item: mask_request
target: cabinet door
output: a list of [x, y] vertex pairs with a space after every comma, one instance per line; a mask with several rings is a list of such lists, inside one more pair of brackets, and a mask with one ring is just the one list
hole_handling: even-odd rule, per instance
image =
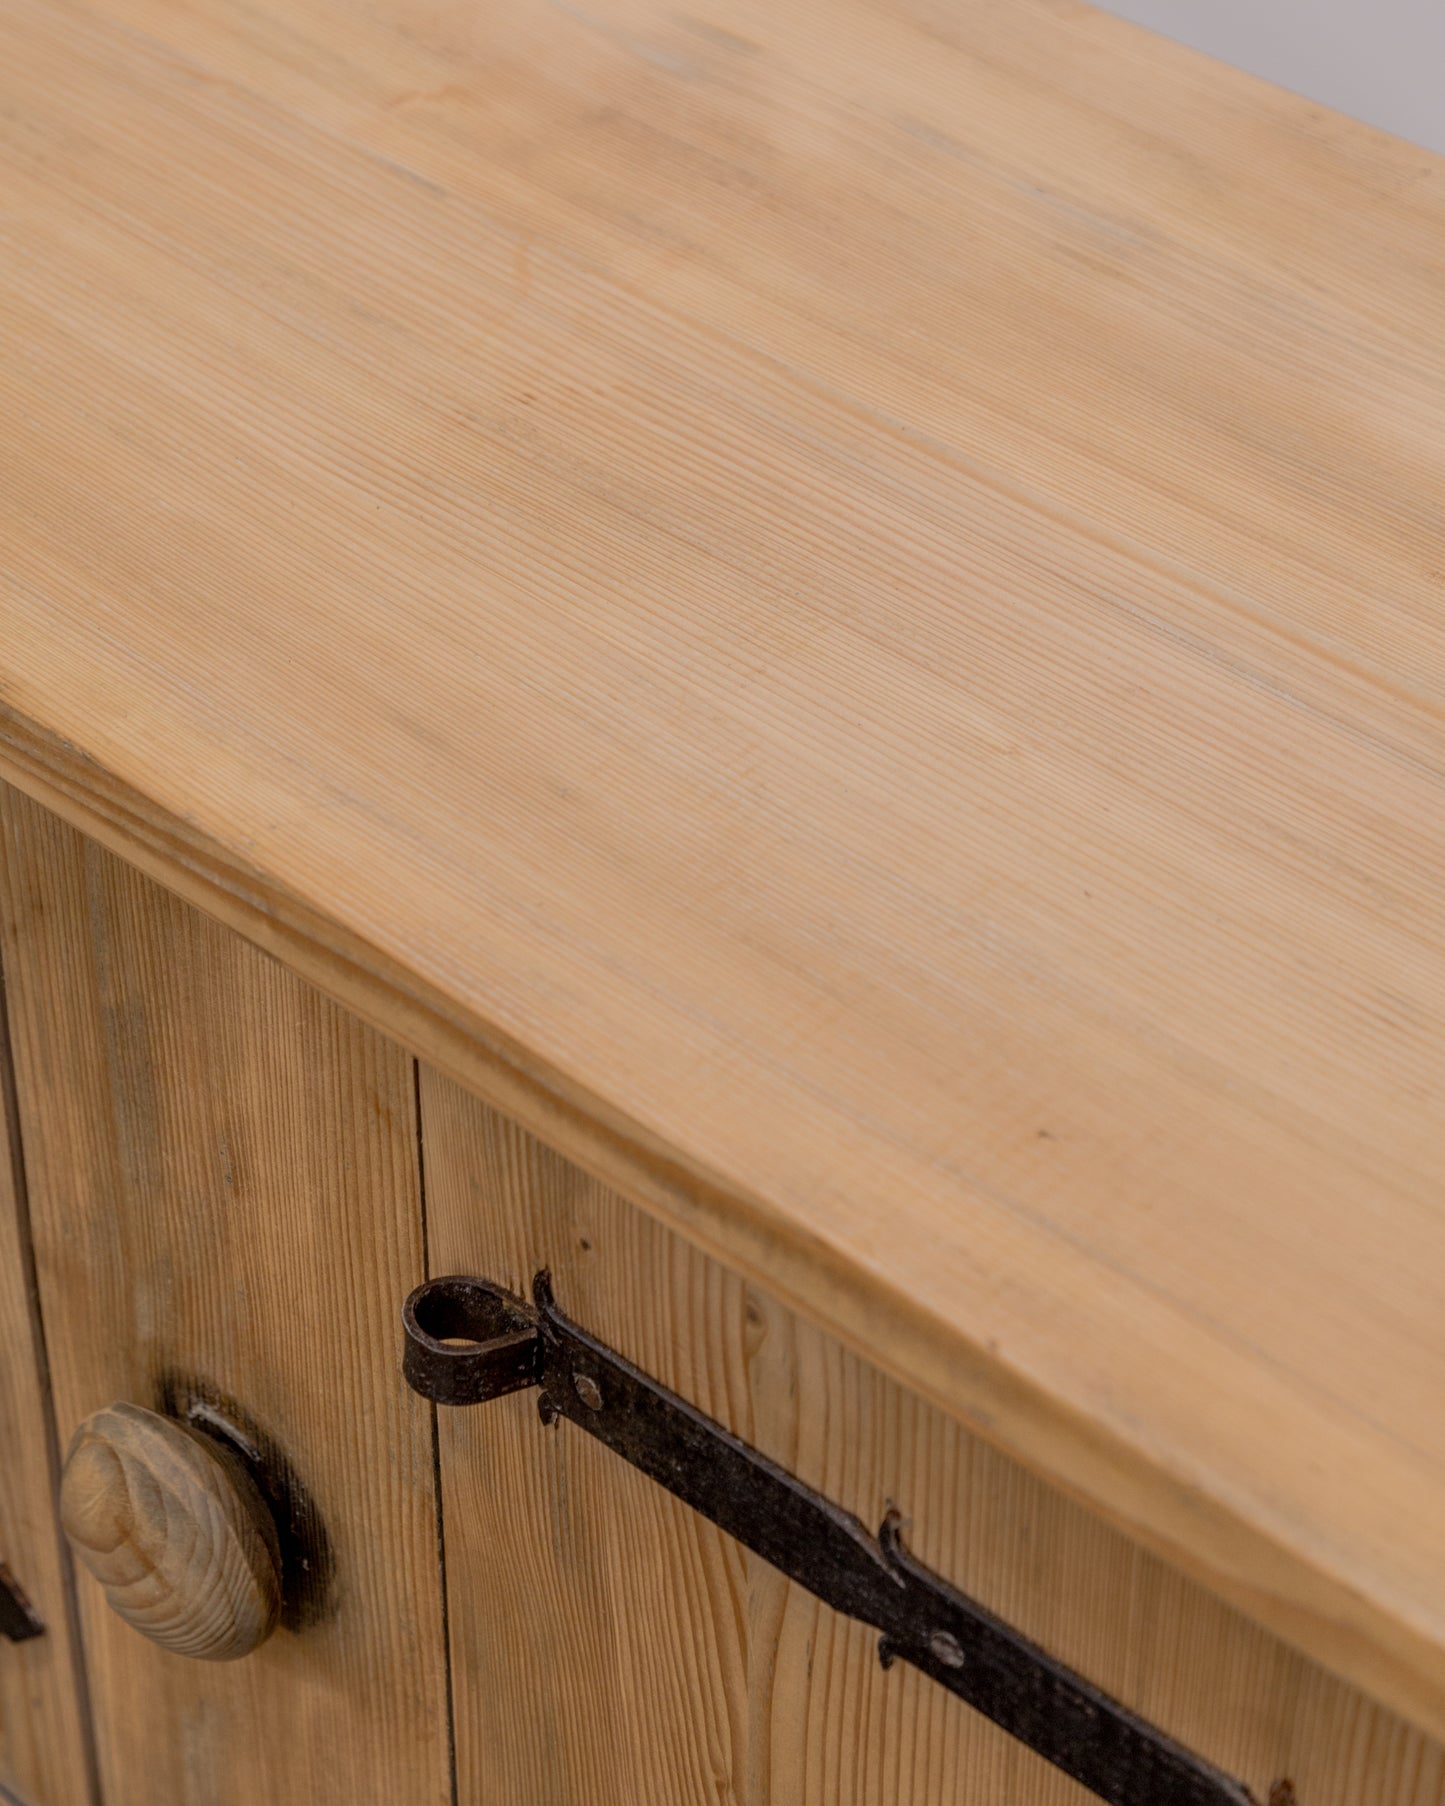
[[0, 796], [4, 851], [0, 909], [39, 1288], [62, 1443], [81, 1419], [117, 1398], [173, 1413], [220, 1409], [261, 1448], [277, 1497], [288, 1588], [280, 1630], [236, 1662], [206, 1663], [157, 1648], [115, 1617], [87, 1574], [77, 1581], [106, 1806], [358, 1806], [371, 1801], [446, 1806], [451, 1784], [431, 1412], [399, 1380], [397, 1305], [424, 1270], [413, 1061], [273, 963], [11, 791]]
[[83, 1690], [72, 1633], [69, 1576], [60, 1543], [53, 1504], [54, 1445], [38, 1320], [32, 1290], [19, 1135], [5, 1021], [3, 972], [0, 968], [0, 1555], [44, 1630], [38, 1635], [12, 1642], [0, 1634], [0, 1799], [12, 1796], [30, 1806], [75, 1806], [93, 1798], [88, 1730], [82, 1706]]
[[[538, 1267], [551, 1268], [559, 1305], [584, 1326], [872, 1525], [894, 1501], [911, 1521], [909, 1544], [924, 1560], [1154, 1722], [1250, 1785], [1256, 1800], [1316, 1806], [1440, 1806], [1445, 1800], [1445, 1750], [1291, 1651], [797, 1317], [423, 1066], [421, 1092], [432, 1272], [475, 1272], [525, 1294]], [[1092, 1796], [910, 1667], [880, 1670], [874, 1633], [820, 1605], [568, 1422], [543, 1429], [530, 1391], [439, 1414], [460, 1806], [669, 1806], [702, 1800], [744, 1806], [1089, 1806]]]

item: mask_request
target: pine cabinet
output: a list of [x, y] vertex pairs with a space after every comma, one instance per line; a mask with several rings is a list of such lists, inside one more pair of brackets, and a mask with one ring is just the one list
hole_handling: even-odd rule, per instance
[[0, 56], [0, 1798], [27, 1806], [1086, 1806], [1445, 1806], [1445, 539], [1445, 162], [1068, 0], [494, 0], [4, 0]]

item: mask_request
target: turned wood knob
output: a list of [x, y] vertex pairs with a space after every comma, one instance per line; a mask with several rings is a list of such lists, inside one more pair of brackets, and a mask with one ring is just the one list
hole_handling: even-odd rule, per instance
[[187, 1426], [123, 1401], [96, 1413], [77, 1428], [66, 1458], [60, 1489], [61, 1523], [79, 1560], [104, 1587], [109, 1605], [128, 1623], [168, 1650], [207, 1660], [233, 1660], [255, 1649], [274, 1629], [281, 1605], [280, 1557], [273, 1518], [239, 1457]]

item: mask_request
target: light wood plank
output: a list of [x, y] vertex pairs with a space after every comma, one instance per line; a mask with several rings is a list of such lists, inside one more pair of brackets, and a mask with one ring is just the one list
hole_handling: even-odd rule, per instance
[[[547, 1264], [568, 1314], [817, 1487], [874, 1524], [893, 1501], [911, 1518], [910, 1542], [926, 1560], [1142, 1713], [1247, 1782], [1262, 1804], [1286, 1778], [1307, 1806], [1434, 1806], [1445, 1800], [1445, 1749], [1371, 1705], [930, 1407], [424, 1066], [421, 1098], [432, 1271], [481, 1273], [526, 1294], [532, 1273]], [[542, 1429], [531, 1393], [439, 1414], [461, 1800], [561, 1806], [659, 1806], [705, 1798], [748, 1806], [949, 1806], [975, 1798], [1025, 1806], [1085, 1806], [1091, 1796], [912, 1670], [879, 1668], [874, 1634], [820, 1606], [571, 1425]]]
[[26, 1806], [78, 1806], [93, 1799], [90, 1731], [72, 1626], [71, 1582], [60, 1539], [54, 1504], [56, 1462], [47, 1379], [31, 1278], [28, 1221], [21, 1211], [21, 1155], [6, 1024], [4, 970], [0, 960], [0, 1554], [45, 1626], [44, 1635], [14, 1645], [0, 1637], [0, 1798], [6, 1788]]
[[80, 1590], [107, 1806], [256, 1806], [257, 1802], [451, 1799], [430, 1413], [398, 1379], [397, 1302], [423, 1269], [412, 1061], [266, 959], [9, 790], [0, 794], [4, 849], [0, 928], [9, 973], [40, 1285], [62, 1431], [114, 1399], [176, 1410], [194, 1396], [238, 1410], [293, 1470], [293, 1544], [282, 1628], [256, 1652], [233, 1664], [200, 1663], [155, 1647], [114, 1616], [87, 1576]]
[[723, 0], [683, 17], [661, 0], [515, 5], [13, 0], [0, 55], [0, 693], [11, 774], [143, 840], [174, 881], [210, 893], [320, 980], [757, 1280], [1342, 1672], [1445, 1735], [1445, 1326], [1435, 1277], [1445, 1264], [1444, 626], [1439, 498], [1445, 483], [1445, 164], [1070, 4], [841, 0], [824, 34], [807, 6]]

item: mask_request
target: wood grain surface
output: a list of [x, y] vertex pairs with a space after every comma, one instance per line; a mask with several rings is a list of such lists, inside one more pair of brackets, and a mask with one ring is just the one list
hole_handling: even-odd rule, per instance
[[1445, 943], [1438, 929], [1445, 870], [1445, 163], [1064, 0], [838, 0], [821, 32], [808, 5], [369, 0], [9, 0], [0, 35], [0, 743], [11, 775], [291, 957], [297, 967], [750, 1276], [1335, 1669], [1445, 1735], [1445, 1311]]
[[30, 1288], [28, 1220], [20, 1209], [20, 1146], [5, 1022], [3, 964], [0, 960], [0, 1554], [45, 1626], [43, 1635], [13, 1644], [0, 1637], [0, 1799], [8, 1791], [28, 1806], [97, 1806], [93, 1786], [93, 1761], [73, 1619], [72, 1579], [63, 1558], [54, 1504], [57, 1464], [38, 1315]]
[[[432, 1271], [479, 1273], [525, 1293], [534, 1271], [549, 1265], [562, 1307], [595, 1333], [871, 1524], [894, 1502], [910, 1519], [909, 1540], [923, 1558], [1143, 1714], [1248, 1783], [1256, 1797], [1326, 1806], [1439, 1806], [1445, 1799], [1445, 1749], [1353, 1692], [879, 1373], [426, 1067], [421, 1094]], [[542, 1429], [531, 1392], [472, 1408], [438, 1411], [461, 1803], [546, 1800], [548, 1806], [666, 1806], [703, 1799], [751, 1806], [950, 1806], [975, 1799], [1019, 1806], [1087, 1806], [1091, 1795], [914, 1671], [879, 1667], [874, 1633], [829, 1611], [570, 1424]]]
[[278, 1633], [241, 1662], [202, 1663], [153, 1646], [115, 1616], [87, 1577], [80, 1589], [106, 1806], [254, 1806], [261, 1801], [406, 1801], [446, 1806], [451, 1792], [430, 1411], [397, 1381], [397, 1301], [423, 1272], [412, 1061], [266, 959], [9, 790], [0, 790], [0, 939], [7, 961], [40, 1288], [62, 1430], [118, 1396], [180, 1416], [219, 1410], [262, 1450], [275, 1492], [288, 1597]]

